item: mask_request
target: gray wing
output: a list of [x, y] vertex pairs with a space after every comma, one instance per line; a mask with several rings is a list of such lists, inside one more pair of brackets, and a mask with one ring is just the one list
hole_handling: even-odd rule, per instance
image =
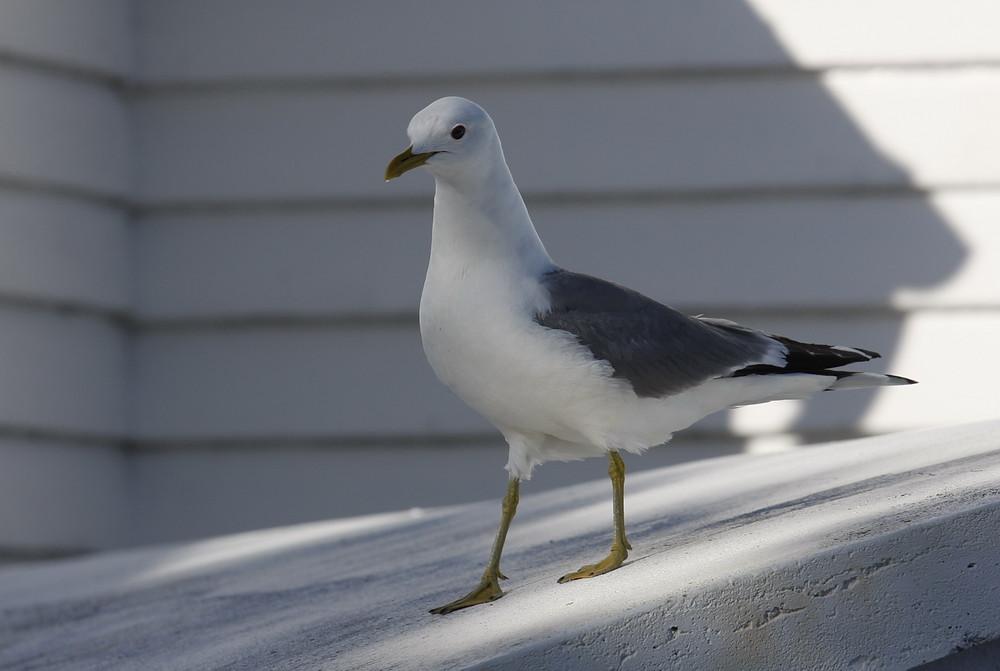
[[664, 397], [692, 388], [710, 379], [730, 376], [750, 367], [784, 372], [786, 346], [767, 335], [726, 321], [692, 318], [625, 287], [594, 277], [560, 269], [548, 273], [540, 278], [551, 299], [550, 309], [535, 316], [536, 322], [544, 326], [573, 333], [597, 358], [610, 362], [616, 377], [628, 380], [639, 397]]

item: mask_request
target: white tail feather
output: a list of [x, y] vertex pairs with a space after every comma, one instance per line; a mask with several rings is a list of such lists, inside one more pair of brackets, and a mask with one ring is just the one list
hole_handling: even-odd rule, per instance
[[859, 372], [837, 379], [827, 390], [855, 389], [885, 386], [889, 386], [913, 384], [914, 381], [904, 377], [882, 374], [866, 372]]

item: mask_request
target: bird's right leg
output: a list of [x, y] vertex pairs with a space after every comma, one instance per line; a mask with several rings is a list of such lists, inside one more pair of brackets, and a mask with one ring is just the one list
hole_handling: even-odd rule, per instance
[[461, 609], [499, 599], [504, 593], [499, 585], [499, 580], [507, 578], [499, 571], [499, 564], [507, 533], [517, 508], [519, 497], [519, 479], [513, 477], [509, 480], [507, 492], [502, 501], [502, 514], [500, 524], [494, 542], [489, 560], [480, 582], [469, 594], [444, 606], [432, 609], [428, 612], [436, 614], [445, 614]]

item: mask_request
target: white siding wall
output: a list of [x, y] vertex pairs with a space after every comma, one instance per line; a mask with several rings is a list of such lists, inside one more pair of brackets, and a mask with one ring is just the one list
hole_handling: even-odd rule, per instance
[[128, 2], [95, 0], [67, 3], [56, 0], [7, 0], [0, 5], [0, 369], [0, 554], [27, 556], [120, 544], [128, 515], [121, 441], [125, 434], [125, 393], [127, 338], [121, 323], [130, 308], [128, 221], [124, 204], [130, 195], [132, 175], [130, 117], [120, 86], [130, 64]]
[[[0, 61], [0, 86], [35, 86], [21, 104], [31, 124], [50, 115], [54, 128], [12, 141], [25, 157], [0, 156], [0, 168], [30, 206], [79, 208], [90, 271], [61, 283], [39, 262], [29, 271], [0, 269], [5, 295], [52, 292], [9, 308], [41, 318], [101, 324], [79, 337], [53, 323], [51, 338], [95, 339], [89, 366], [109, 366], [100, 390], [127, 375], [133, 543], [325, 517], [490, 497], [503, 489], [505, 451], [493, 429], [436, 382], [420, 350], [415, 314], [428, 250], [432, 182], [420, 173], [383, 185], [384, 164], [406, 145], [405, 128], [411, 114], [440, 95], [461, 94], [484, 104], [498, 124], [512, 169], [552, 256], [567, 267], [616, 279], [685, 310], [721, 316], [796, 337], [876, 348], [886, 354], [882, 368], [922, 380], [916, 388], [822, 396], [809, 404], [783, 403], [708, 418], [666, 448], [629, 463], [635, 468], [741, 449], [772, 449], [775, 445], [994, 417], [990, 378], [997, 365], [975, 352], [1000, 339], [1000, 77], [996, 3], [979, 1], [798, 3], [793, 0], [632, 3], [582, 9], [567, 3], [397, 3], [239, 0], [125, 0], [57, 26], [23, 8], [45, 49], [0, 22], [0, 39], [24, 61]], [[589, 462], [542, 468], [537, 487], [602, 475], [603, 465]], [[126, 222], [118, 198], [126, 191], [134, 212], [134, 288], [127, 279], [122, 243]], [[126, 114], [118, 87], [130, 37], [135, 49]], [[93, 304], [92, 311], [53, 315], [52, 301]], [[134, 289], [128, 344], [112, 317], [125, 310]], [[64, 430], [59, 413], [31, 404], [54, 429]], [[31, 115], [38, 100], [74, 100]], [[44, 178], [52, 192], [23, 184]]]

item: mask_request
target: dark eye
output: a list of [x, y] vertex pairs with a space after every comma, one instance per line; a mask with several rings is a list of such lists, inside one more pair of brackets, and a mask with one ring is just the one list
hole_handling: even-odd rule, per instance
[[451, 131], [451, 137], [456, 140], [460, 139], [465, 135], [466, 131], [466, 127], [460, 124], [455, 126]]

